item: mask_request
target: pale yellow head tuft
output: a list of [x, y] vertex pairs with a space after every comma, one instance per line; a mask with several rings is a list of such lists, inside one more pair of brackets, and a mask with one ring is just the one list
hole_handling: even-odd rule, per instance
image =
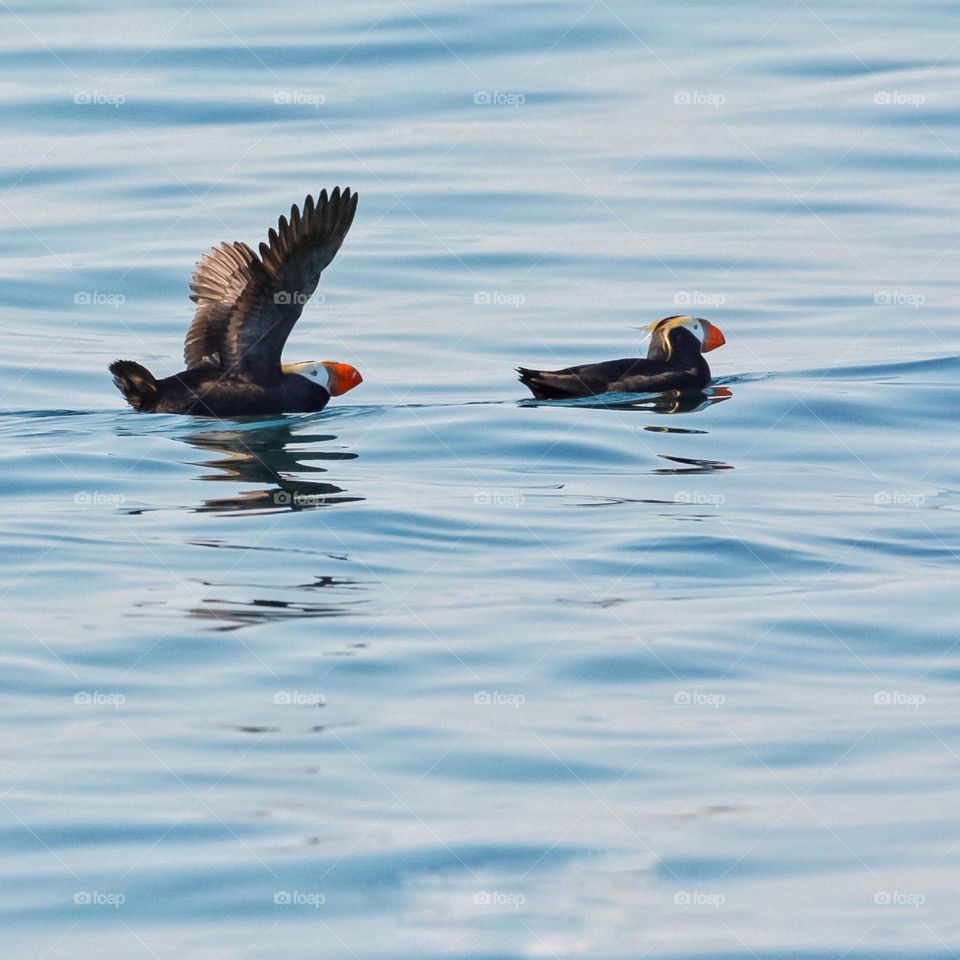
[[675, 315], [658, 320], [641, 328], [650, 336], [658, 334], [662, 335], [666, 349], [666, 359], [669, 361], [673, 348], [669, 335], [672, 330], [681, 327], [685, 328], [699, 339], [704, 353], [714, 349], [725, 342], [722, 334], [718, 328], [703, 318], [686, 315]]

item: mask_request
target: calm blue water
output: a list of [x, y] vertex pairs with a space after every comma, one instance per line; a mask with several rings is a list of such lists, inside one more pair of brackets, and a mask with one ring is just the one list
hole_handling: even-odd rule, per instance
[[[950, 956], [959, 946], [960, 770], [958, 577], [960, 340], [957, 330], [960, 47], [954, 6], [938, 2], [540, 2], [157, 3], [5, 4], [0, 12], [1, 457], [0, 939], [4, 956], [37, 960], [618, 957], [760, 958]], [[222, 239], [256, 242], [294, 200], [338, 183], [362, 194], [355, 227], [293, 335], [286, 358], [352, 361], [367, 381], [322, 414], [230, 423], [136, 414], [124, 408], [105, 368], [117, 356], [175, 373], [191, 311], [186, 282], [201, 251]], [[558, 366], [637, 353], [640, 324], [679, 311], [709, 316], [729, 342], [710, 356], [717, 386], [685, 406], [662, 398], [546, 405], [526, 400], [513, 366]]]

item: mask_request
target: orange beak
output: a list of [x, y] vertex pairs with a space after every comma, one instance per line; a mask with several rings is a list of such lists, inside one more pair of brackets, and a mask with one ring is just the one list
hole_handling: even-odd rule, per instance
[[718, 327], [705, 320], [701, 320], [706, 332], [706, 336], [702, 346], [702, 352], [706, 353], [719, 347], [725, 345], [725, 337]]
[[363, 379], [358, 370], [349, 364], [334, 362], [323, 362], [322, 365], [327, 368], [330, 373], [329, 389], [332, 396], [340, 396], [362, 383]]

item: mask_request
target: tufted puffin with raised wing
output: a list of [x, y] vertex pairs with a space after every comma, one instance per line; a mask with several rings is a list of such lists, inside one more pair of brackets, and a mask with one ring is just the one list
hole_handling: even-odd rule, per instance
[[354, 220], [358, 194], [336, 187], [329, 196], [322, 190], [317, 201], [308, 195], [301, 210], [292, 206], [289, 221], [283, 216], [256, 253], [244, 242], [222, 243], [206, 253], [198, 263], [190, 285], [192, 300], [198, 305], [183, 347], [186, 370], [158, 381], [142, 364], [120, 359], [109, 365], [114, 381], [130, 405], [140, 412], [177, 413], [217, 417], [320, 411], [332, 397], [343, 394], [363, 381], [358, 371], [348, 364], [329, 361], [281, 363], [282, 348], [325, 269], [337, 254]]
[[703, 354], [723, 345], [726, 340], [719, 328], [702, 318], [680, 315], [663, 318], [645, 327], [651, 337], [647, 358], [628, 358], [575, 366], [555, 371], [543, 371], [517, 367], [520, 381], [526, 385], [537, 399], [559, 399], [592, 396], [609, 392], [628, 393], [699, 389], [710, 383], [711, 373]]

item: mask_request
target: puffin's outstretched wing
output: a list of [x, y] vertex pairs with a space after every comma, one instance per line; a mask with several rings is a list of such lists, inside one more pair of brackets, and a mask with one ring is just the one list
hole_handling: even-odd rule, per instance
[[190, 285], [192, 300], [198, 304], [196, 312], [186, 337], [184, 347], [184, 360], [188, 369], [206, 365], [220, 366], [222, 343], [226, 333], [230, 316], [244, 290], [261, 275], [256, 268], [261, 266], [258, 257], [247, 244], [240, 242], [229, 243], [225, 242], [207, 252], [198, 263]]
[[317, 286], [321, 272], [335, 257], [354, 219], [358, 195], [338, 187], [328, 196], [324, 189], [316, 202], [308, 195], [301, 211], [293, 205], [289, 221], [281, 215], [277, 230], [269, 230], [269, 244], [261, 242], [259, 258], [245, 243], [222, 244], [212, 249], [199, 262], [191, 284], [192, 298], [199, 305], [185, 343], [185, 358], [188, 368], [210, 362], [224, 370], [236, 368], [263, 382], [279, 374], [282, 349], [305, 304]]

